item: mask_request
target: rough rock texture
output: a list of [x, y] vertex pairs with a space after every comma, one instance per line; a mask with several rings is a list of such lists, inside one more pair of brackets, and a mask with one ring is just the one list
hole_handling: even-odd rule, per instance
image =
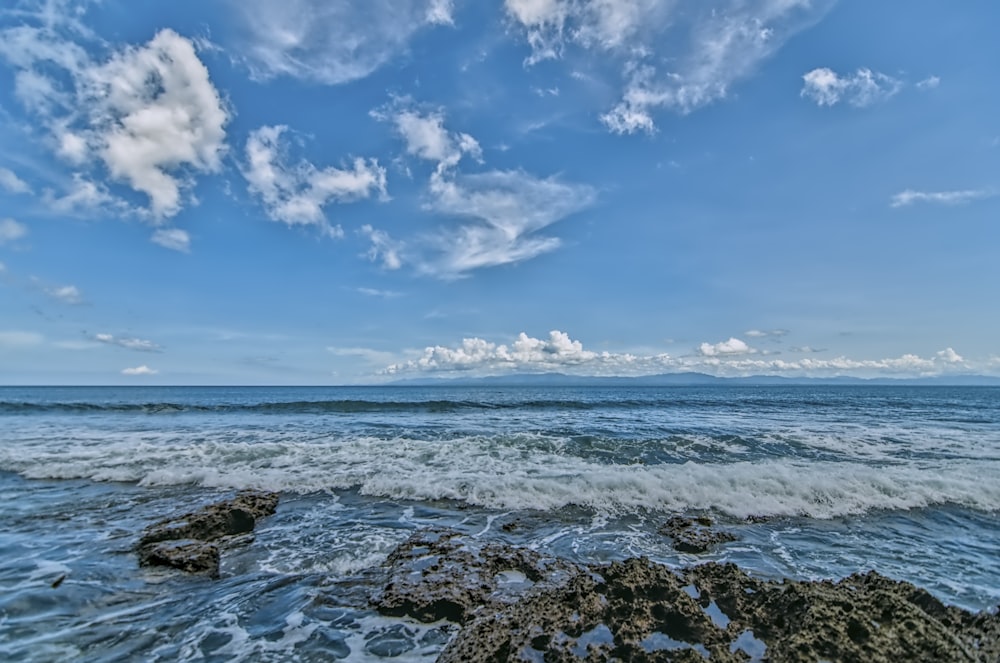
[[418, 531], [397, 547], [385, 561], [389, 569], [389, 581], [372, 598], [372, 603], [382, 614], [410, 616], [428, 622], [444, 619], [460, 623], [466, 621], [477, 610], [493, 607], [497, 609], [518, 599], [524, 591], [537, 585], [547, 585], [577, 572], [578, 568], [568, 563], [541, 555], [528, 549], [509, 546], [496, 542], [483, 543], [464, 537], [455, 531], [435, 528]]
[[443, 651], [438, 661], [705, 661], [837, 661], [880, 662], [899, 661], [996, 661], [1000, 660], [1000, 615], [989, 613], [974, 614], [942, 604], [922, 589], [869, 572], [835, 582], [764, 581], [749, 576], [733, 564], [707, 564], [676, 572], [642, 557], [584, 568], [500, 543], [471, 541], [452, 531], [435, 530], [416, 533], [389, 557], [389, 582], [373, 601], [384, 614], [411, 616], [426, 621], [448, 619], [464, 625]]
[[230, 537], [251, 532], [259, 519], [274, 513], [278, 502], [278, 493], [258, 491], [241, 491], [235, 498], [208, 505], [196, 511], [183, 514], [163, 520], [147, 527], [137, 545], [140, 565], [168, 566], [192, 573], [202, 573], [217, 577], [220, 557], [219, 546], [212, 542], [223, 541]]
[[671, 537], [673, 541], [673, 547], [680, 552], [699, 554], [705, 553], [717, 544], [737, 540], [736, 536], [728, 532], [711, 529], [713, 522], [707, 517], [690, 518], [678, 515], [669, 518], [665, 524], [660, 527], [659, 532]]

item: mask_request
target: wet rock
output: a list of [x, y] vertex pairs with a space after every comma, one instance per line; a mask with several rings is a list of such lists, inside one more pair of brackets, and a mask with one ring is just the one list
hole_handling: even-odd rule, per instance
[[736, 536], [728, 532], [712, 529], [713, 521], [705, 515], [692, 518], [677, 515], [669, 518], [665, 524], [659, 528], [659, 532], [672, 538], [674, 548], [680, 552], [702, 554], [718, 544], [737, 540]]
[[175, 541], [161, 541], [149, 544], [139, 549], [139, 557], [140, 565], [147, 566], [167, 566], [191, 573], [218, 576], [220, 554], [218, 546], [212, 543], [188, 539], [182, 539]]
[[372, 597], [372, 604], [383, 614], [393, 616], [408, 616], [428, 623], [444, 619], [458, 623], [465, 622], [475, 611], [514, 602], [525, 591], [539, 584], [551, 583], [576, 572], [577, 567], [566, 562], [541, 555], [533, 551], [496, 542], [483, 543], [447, 529], [429, 529], [416, 532], [393, 551], [385, 562], [389, 570], [388, 582]]
[[252, 532], [258, 520], [275, 512], [278, 500], [278, 493], [258, 491], [241, 491], [235, 498], [211, 504], [194, 511], [160, 521], [146, 528], [137, 545], [140, 566], [156, 565], [172, 567], [188, 572], [218, 576], [219, 547], [211, 542], [235, 540], [238, 536]]
[[767, 581], [751, 577], [734, 565], [712, 563], [676, 571], [641, 557], [588, 568], [496, 542], [481, 542], [448, 530], [416, 532], [389, 557], [387, 584], [373, 601], [385, 615], [408, 615], [429, 622], [444, 618], [463, 625], [440, 654], [439, 661], [667, 661], [846, 661], [881, 663], [892, 661], [943, 661], [994, 662], [1000, 659], [1000, 617], [994, 613], [975, 614], [944, 605], [924, 590], [871, 572], [853, 575], [840, 581]]

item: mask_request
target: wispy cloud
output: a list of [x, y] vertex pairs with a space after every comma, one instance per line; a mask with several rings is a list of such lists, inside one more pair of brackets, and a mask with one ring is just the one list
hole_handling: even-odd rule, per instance
[[248, 183], [248, 190], [260, 199], [269, 218], [291, 225], [316, 225], [327, 235], [338, 237], [344, 235], [341, 227], [330, 225], [322, 209], [331, 202], [345, 203], [364, 199], [375, 195], [386, 196], [386, 170], [374, 159], [355, 158], [350, 165], [342, 168], [332, 167], [318, 168], [304, 159], [292, 165], [287, 160], [288, 145], [282, 138], [289, 128], [281, 125], [260, 127], [252, 132], [246, 143], [243, 173]]
[[355, 290], [360, 294], [371, 297], [385, 298], [387, 299], [400, 297], [403, 293], [396, 291], [379, 289], [364, 287], [360, 287]]
[[491, 171], [448, 178], [436, 176], [431, 180], [429, 209], [446, 215], [465, 220], [455, 227], [441, 229], [436, 235], [428, 238], [431, 254], [425, 257], [419, 267], [422, 272], [446, 279], [457, 278], [477, 269], [521, 262], [558, 248], [561, 244], [560, 238], [539, 234], [547, 227], [591, 205], [596, 197], [596, 191], [589, 186], [562, 182], [556, 178], [538, 178], [521, 171]]
[[32, 190], [29, 184], [19, 177], [12, 171], [6, 168], [0, 168], [0, 188], [12, 193], [30, 193]]
[[135, 351], [146, 352], [160, 352], [162, 349], [159, 345], [149, 340], [132, 337], [118, 337], [105, 333], [98, 333], [93, 336], [93, 340], [103, 344], [112, 345]]
[[902, 81], [887, 75], [864, 68], [859, 68], [854, 74], [840, 75], [828, 68], [817, 68], [803, 75], [804, 86], [801, 91], [801, 96], [810, 99], [820, 106], [834, 106], [842, 101], [859, 108], [887, 100], [899, 92], [903, 85]]
[[163, 228], [155, 231], [151, 237], [151, 241], [165, 248], [185, 253], [190, 252], [190, 236], [187, 231], [176, 228]]
[[158, 374], [160, 372], [145, 365], [139, 365], [141, 366], [126, 368], [121, 371], [121, 374], [127, 376], [149, 376]]
[[13, 242], [23, 238], [28, 234], [28, 229], [26, 225], [10, 218], [0, 219], [0, 245]]
[[385, 231], [376, 229], [368, 223], [360, 228], [359, 233], [370, 240], [371, 246], [365, 255], [371, 262], [380, 262], [383, 268], [389, 270], [396, 270], [401, 268], [403, 263], [401, 252], [404, 246], [402, 242], [395, 240]]
[[331, 84], [340, 84], [363, 78], [405, 51], [411, 38], [420, 31], [430, 26], [452, 24], [452, 0], [373, 0], [365, 2], [331, 2], [324, 0], [231, 0], [230, 4], [245, 29], [245, 40], [234, 52], [245, 53], [253, 76], [262, 79], [289, 76]]
[[75, 305], [83, 303], [83, 297], [81, 291], [75, 285], [66, 285], [64, 286], [56, 286], [44, 288], [44, 292], [52, 298], [63, 303]]
[[993, 197], [999, 194], [993, 189], [983, 189], [961, 190], [929, 192], [908, 189], [892, 196], [889, 206], [896, 208], [908, 206], [919, 203], [929, 203], [949, 205], [957, 205], [966, 204], [974, 201]]
[[663, 109], [685, 114], [728, 96], [732, 85], [749, 76], [794, 34], [820, 17], [831, 3], [827, 0], [715, 0], [683, 5], [672, 0], [506, 0], [505, 7], [511, 22], [522, 31], [532, 51], [525, 63], [529, 66], [548, 59], [561, 59], [570, 47], [600, 60], [616, 62], [620, 68], [623, 90], [620, 102], [600, 117], [605, 126], [617, 134], [655, 131], [654, 113]]
[[752, 329], [745, 332], [745, 336], [752, 338], [767, 338], [778, 339], [789, 334], [789, 330], [783, 329], [762, 330]]
[[9, 349], [14, 349], [40, 345], [44, 342], [44, 337], [40, 334], [35, 332], [15, 331], [7, 330], [9, 331], [0, 331], [0, 348]]

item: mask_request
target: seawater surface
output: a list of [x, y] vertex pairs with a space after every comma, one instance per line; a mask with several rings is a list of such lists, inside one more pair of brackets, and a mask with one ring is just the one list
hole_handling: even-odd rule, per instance
[[[521, 388], [393, 387], [343, 388], [0, 388], [0, 656], [6, 660], [385, 660], [433, 660], [450, 636], [451, 626], [380, 617], [366, 606], [381, 560], [415, 529], [430, 525], [447, 526], [589, 563], [642, 555], [675, 567], [707, 560], [733, 561], [760, 577], [834, 578], [869, 569], [923, 586], [946, 602], [981, 611], [1000, 604], [1000, 389], [983, 387], [824, 386], [710, 387]], [[241, 487], [282, 491], [278, 513], [260, 525], [253, 541], [224, 554], [221, 580], [216, 581], [139, 568], [132, 548], [145, 524], [230, 494]], [[670, 513], [707, 513], [741, 538], [701, 557], [677, 553], [657, 530]]]

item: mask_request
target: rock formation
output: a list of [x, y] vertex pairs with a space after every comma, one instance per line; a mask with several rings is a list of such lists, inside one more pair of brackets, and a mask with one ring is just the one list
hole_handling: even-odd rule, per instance
[[731, 662], [853, 661], [878, 663], [892, 661], [1000, 661], [1000, 617], [994, 613], [975, 614], [944, 605], [922, 589], [872, 573], [853, 575], [838, 582], [773, 581], [754, 578], [733, 565], [712, 563], [676, 571], [641, 557], [600, 565], [577, 565], [497, 542], [481, 542], [445, 529], [419, 531], [398, 547], [387, 560], [387, 581], [371, 601], [385, 615], [405, 615], [427, 622], [447, 619], [463, 626], [442, 652], [439, 661], [700, 661]]
[[258, 520], [275, 512], [278, 500], [278, 493], [255, 491], [241, 491], [235, 498], [207, 505], [195, 511], [168, 518], [146, 528], [137, 545], [140, 565], [147, 566], [155, 565], [172, 567], [191, 573], [197, 573], [217, 577], [219, 572], [220, 551], [218, 543], [224, 543], [239, 535], [252, 532]]

